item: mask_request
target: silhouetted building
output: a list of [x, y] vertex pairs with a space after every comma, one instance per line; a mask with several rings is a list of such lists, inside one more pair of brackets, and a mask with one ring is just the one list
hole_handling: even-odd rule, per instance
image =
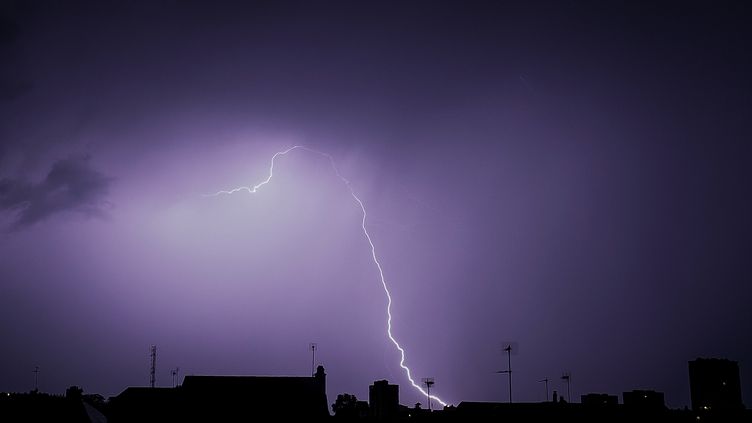
[[459, 403], [457, 407], [448, 414], [446, 420], [461, 422], [534, 422], [577, 421], [583, 407], [579, 404], [545, 402], [541, 403], [475, 402], [464, 401]]
[[320, 418], [329, 416], [324, 368], [320, 365], [313, 377], [268, 377], [246, 376], [185, 376], [182, 387], [185, 398], [198, 415], [214, 421], [219, 417], [232, 417], [239, 420], [261, 416], [274, 416], [280, 419], [289, 418]]
[[[510, 403], [472, 402], [462, 402], [454, 409], [445, 408], [443, 417], [435, 421], [450, 422], [515, 423], [538, 422], [621, 423], [640, 423], [645, 422], [678, 423], [696, 422], [696, 415], [689, 411], [663, 409], [646, 412], [637, 411], [618, 404], [618, 397], [613, 395], [595, 394], [583, 395], [582, 403], [543, 402], [537, 403]], [[751, 420], [734, 416], [730, 419], [709, 421], [726, 423], [747, 422]]]
[[699, 358], [689, 362], [690, 385], [692, 409], [696, 411], [713, 411], [722, 412], [743, 410], [741, 395], [739, 368], [737, 362], [724, 359], [707, 359]]
[[314, 377], [238, 376], [185, 376], [182, 385], [176, 388], [128, 388], [119, 395], [111, 399], [108, 416], [111, 422], [130, 421], [242, 421], [270, 417], [274, 420], [301, 419], [315, 420], [329, 417], [326, 395], [326, 377], [323, 366], [319, 366]]
[[614, 395], [595, 393], [589, 393], [591, 394], [581, 395], [581, 402], [583, 406], [588, 407], [607, 407], [614, 406], [618, 405], [618, 397]]
[[649, 411], [656, 411], [665, 409], [664, 393], [651, 390], [634, 390], [627, 392], [623, 392], [623, 403], [626, 407], [634, 410]]
[[395, 385], [389, 384], [387, 380], [380, 380], [369, 386], [369, 404], [372, 417], [376, 419], [395, 419], [399, 414], [399, 386]]
[[28, 393], [0, 393], [0, 422], [56, 422], [89, 423], [92, 419], [80, 397], [67, 397], [60, 395], [52, 395], [35, 391]]
[[356, 415], [358, 419], [366, 419], [369, 417], [370, 411], [369, 405], [367, 401], [357, 401], [355, 407]]
[[109, 422], [131, 422], [140, 421], [145, 422], [181, 420], [185, 415], [184, 402], [179, 388], [129, 387], [115, 397], [110, 398], [107, 408], [107, 417]]

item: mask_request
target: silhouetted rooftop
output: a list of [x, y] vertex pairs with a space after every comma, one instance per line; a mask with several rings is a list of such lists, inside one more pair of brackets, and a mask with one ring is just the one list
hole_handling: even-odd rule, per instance
[[194, 418], [207, 421], [217, 420], [232, 417], [240, 420], [262, 415], [274, 415], [279, 418], [294, 417], [316, 418], [329, 416], [324, 371], [321, 366], [314, 377], [276, 376], [235, 376], [193, 375], [185, 376], [182, 385], [176, 388], [160, 388], [132, 387], [125, 390], [112, 401], [112, 411], [116, 421], [131, 421], [157, 418], [157, 416], [169, 418]]

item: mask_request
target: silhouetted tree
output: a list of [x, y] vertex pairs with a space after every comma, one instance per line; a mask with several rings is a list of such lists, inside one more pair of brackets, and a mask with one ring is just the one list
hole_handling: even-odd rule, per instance
[[334, 404], [332, 404], [332, 410], [335, 414], [335, 417], [342, 418], [354, 418], [358, 416], [357, 403], [358, 401], [355, 395], [348, 394], [339, 394]]

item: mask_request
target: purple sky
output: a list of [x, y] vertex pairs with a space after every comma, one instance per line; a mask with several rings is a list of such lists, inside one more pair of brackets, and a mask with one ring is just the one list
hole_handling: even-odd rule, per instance
[[418, 377], [434, 376], [434, 392], [447, 401], [507, 399], [501, 341], [517, 341], [520, 351], [513, 359], [515, 400], [542, 401], [544, 376], [555, 380], [550, 389], [566, 390], [558, 376], [571, 370], [573, 395], [647, 388], [664, 391], [671, 407], [689, 405], [687, 361], [702, 355], [740, 361], [744, 402], [752, 405], [752, 272], [749, 255], [752, 232], [752, 101], [749, 6], [730, 3], [635, 5], [631, 2], [467, 3], [260, 2], [249, 4], [205, 2], [8, 2], [0, 10], [0, 390], [27, 391], [33, 387], [33, 366], [40, 366], [40, 389], [57, 393], [76, 383], [88, 391], [114, 396], [127, 386], [148, 384], [148, 345], [158, 344], [158, 384], [171, 386], [170, 369], [179, 365], [182, 374], [307, 374], [310, 370], [309, 341], [319, 343], [318, 361], [327, 368], [329, 401], [346, 391], [366, 400], [368, 384], [381, 378], [400, 384], [402, 403], [425, 402], [409, 388], [385, 329], [385, 298], [360, 225], [360, 209], [323, 158], [300, 150], [278, 159], [274, 179], [258, 193], [208, 198], [204, 194], [264, 180], [272, 154], [299, 143], [331, 154], [369, 210], [369, 227], [393, 295], [394, 334], [407, 350], [407, 363]]

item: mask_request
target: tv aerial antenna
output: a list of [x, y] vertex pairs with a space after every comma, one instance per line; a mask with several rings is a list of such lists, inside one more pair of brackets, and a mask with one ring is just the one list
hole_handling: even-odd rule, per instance
[[435, 379], [432, 377], [425, 377], [427, 378], [422, 378], [422, 383], [426, 386], [427, 392], [428, 402], [428, 406], [429, 412], [431, 411], [432, 407], [431, 402], [430, 389], [435, 383]]
[[313, 342], [309, 343], [309, 351], [310, 349], [312, 355], [311, 368], [311, 373], [312, 377], [315, 376], [315, 355], [317, 348], [317, 343]]
[[502, 352], [507, 355], [507, 363], [508, 365], [506, 370], [500, 370], [495, 373], [506, 374], [508, 375], [509, 395], [509, 403], [512, 403], [512, 380], [511, 355], [517, 355], [519, 351], [519, 345], [515, 342], [508, 342], [504, 341], [501, 345]]
[[566, 381], [567, 385], [567, 401], [571, 403], [571, 373], [570, 371], [566, 371], [562, 374], [561, 379]]

